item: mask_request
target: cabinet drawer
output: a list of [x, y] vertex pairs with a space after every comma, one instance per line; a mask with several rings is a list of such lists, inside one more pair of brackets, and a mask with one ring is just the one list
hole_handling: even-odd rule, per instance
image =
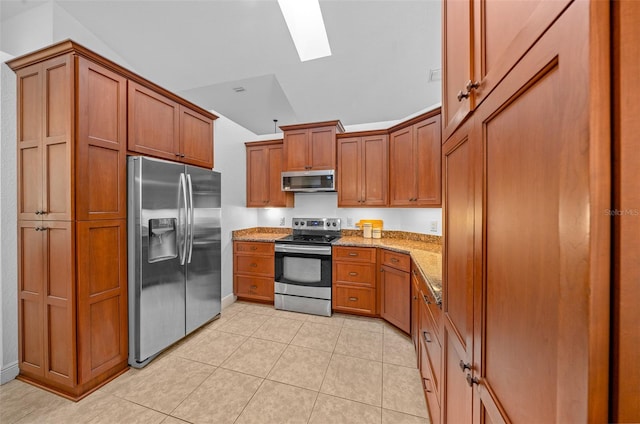
[[236, 296], [241, 297], [274, 302], [274, 283], [273, 278], [268, 278], [245, 276], [236, 275], [234, 281], [234, 287]]
[[236, 273], [250, 274], [258, 276], [270, 277], [274, 278], [274, 258], [267, 256], [240, 255], [236, 255], [234, 264]]
[[440, 422], [440, 408], [438, 392], [434, 383], [433, 375], [429, 366], [429, 359], [428, 361], [424, 340], [420, 341], [420, 368], [422, 384], [428, 406], [431, 422], [432, 423], [436, 423]]
[[333, 247], [333, 260], [347, 260], [356, 262], [363, 262], [376, 263], [376, 248], [350, 247]]
[[250, 253], [257, 254], [274, 255], [274, 243], [270, 242], [243, 242], [236, 241], [234, 244], [234, 252], [245, 252]]
[[381, 265], [386, 265], [406, 272], [410, 272], [410, 255], [389, 251], [385, 249], [381, 249]]
[[434, 328], [433, 329], [437, 337], [441, 340], [441, 335], [440, 331], [442, 323], [442, 311], [436, 303], [434, 298], [428, 288], [422, 287], [420, 294], [421, 299], [425, 306], [428, 312], [433, 323]]
[[333, 309], [341, 311], [368, 315], [372, 315], [376, 313], [376, 300], [375, 289], [354, 286], [340, 285], [334, 285], [332, 297], [333, 297]]
[[441, 367], [442, 349], [439, 340], [436, 336], [433, 322], [430, 313], [424, 304], [421, 309], [420, 324], [420, 334], [419, 336], [422, 343], [422, 347], [426, 348], [428, 363], [432, 377], [432, 382], [436, 391], [439, 391], [439, 387], [441, 375]]
[[334, 277], [336, 282], [358, 283], [372, 287], [375, 287], [376, 269], [375, 264], [354, 263], [348, 262], [336, 262], [334, 269]]

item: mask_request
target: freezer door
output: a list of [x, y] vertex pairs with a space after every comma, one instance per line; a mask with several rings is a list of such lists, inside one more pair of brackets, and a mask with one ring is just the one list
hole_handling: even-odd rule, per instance
[[186, 332], [190, 333], [219, 314], [221, 309], [221, 174], [217, 172], [190, 166], [186, 166], [187, 177], [192, 208], [190, 209], [192, 226], [189, 232], [189, 244], [187, 255], [186, 312]]
[[186, 259], [187, 227], [187, 191], [183, 165], [141, 157], [129, 157], [128, 213], [129, 217], [129, 270], [130, 364], [135, 366], [158, 353], [185, 335], [185, 266], [181, 266], [181, 260]]

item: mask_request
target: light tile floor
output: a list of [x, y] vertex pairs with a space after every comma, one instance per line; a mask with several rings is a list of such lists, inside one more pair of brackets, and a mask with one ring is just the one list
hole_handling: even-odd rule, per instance
[[75, 403], [16, 380], [0, 387], [0, 423], [165, 423], [244, 423], [277, 424], [284, 423], [353, 424], [427, 424], [428, 416], [412, 342], [407, 336], [382, 320], [338, 314], [329, 318], [276, 310], [272, 307], [242, 302], [237, 302], [224, 310], [221, 317], [170, 348], [142, 370], [132, 369], [79, 402]]

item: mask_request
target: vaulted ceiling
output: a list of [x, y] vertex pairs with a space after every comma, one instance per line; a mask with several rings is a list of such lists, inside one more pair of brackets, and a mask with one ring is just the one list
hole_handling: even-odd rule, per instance
[[[265, 134], [274, 132], [274, 118], [280, 125], [338, 119], [347, 125], [396, 120], [441, 102], [441, 82], [437, 76], [430, 81], [430, 72], [441, 69], [440, 0], [321, 0], [320, 4], [332, 52], [332, 56], [305, 62], [300, 61], [276, 0], [125, 1], [1, 0], [0, 17], [3, 22], [29, 10], [52, 2], [132, 66], [134, 71], [205, 108], [217, 111], [257, 134]], [[56, 36], [64, 39], [65, 25], [57, 25]]]

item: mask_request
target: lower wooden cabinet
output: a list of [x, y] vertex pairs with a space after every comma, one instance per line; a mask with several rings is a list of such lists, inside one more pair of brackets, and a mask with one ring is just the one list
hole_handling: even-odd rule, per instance
[[333, 274], [332, 307], [334, 311], [372, 316], [377, 315], [376, 252], [376, 248], [335, 246], [333, 250]]
[[274, 242], [256, 242], [234, 241], [234, 293], [238, 298], [273, 303], [274, 299], [274, 289], [275, 267]]
[[380, 261], [381, 265], [380, 280], [380, 316], [408, 334], [411, 332], [411, 286], [409, 270], [410, 268], [410, 258], [407, 254], [402, 254], [385, 250], [380, 250]]
[[44, 387], [71, 399], [79, 399], [96, 387], [127, 368], [128, 339], [127, 314], [127, 289], [126, 220], [102, 220], [81, 222], [63, 221], [20, 221], [18, 226], [19, 288], [19, 352], [20, 378]]

